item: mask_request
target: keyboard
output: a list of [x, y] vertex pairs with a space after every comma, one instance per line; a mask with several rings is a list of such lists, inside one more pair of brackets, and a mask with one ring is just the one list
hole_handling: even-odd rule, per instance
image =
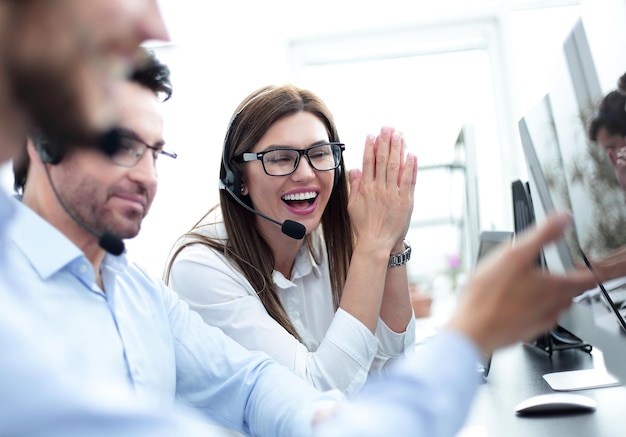
[[619, 307], [626, 302], [626, 283], [611, 289], [606, 289], [613, 302], [617, 307]]
[[[614, 280], [610, 280], [603, 284], [615, 306], [619, 308], [621, 305], [626, 304], [626, 283], [623, 277]], [[574, 299], [575, 302], [583, 300], [586, 298], [592, 298], [599, 299], [608, 305], [601, 292], [599, 287], [587, 291]]]

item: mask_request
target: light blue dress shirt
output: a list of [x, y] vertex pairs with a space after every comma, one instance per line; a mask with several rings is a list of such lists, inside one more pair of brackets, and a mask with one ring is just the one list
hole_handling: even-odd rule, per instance
[[476, 367], [479, 357], [475, 346], [465, 337], [457, 333], [443, 330], [425, 345], [418, 350], [416, 356], [397, 365], [388, 376], [371, 381], [367, 384], [354, 402], [340, 410], [316, 430], [315, 437], [452, 437], [456, 435], [465, 421], [474, 396], [480, 383], [480, 378]]
[[[56, 369], [65, 368], [64, 378], [80, 382], [87, 390], [92, 386], [110, 385], [117, 392], [133, 393], [141, 408], [169, 411], [174, 402], [194, 408], [206, 418], [227, 427], [252, 435], [287, 436], [309, 435], [311, 421], [318, 403], [341, 397], [336, 393], [320, 394], [308, 384], [261, 353], [250, 353], [217, 329], [207, 325], [158, 280], [152, 278], [125, 257], [106, 256], [100, 268], [106, 294], [94, 282], [94, 270], [81, 251], [59, 232], [27, 207], [14, 200], [15, 216], [9, 227], [3, 270], [19, 280], [19, 287], [13, 293], [16, 306], [22, 308], [22, 313], [37, 315], [38, 323], [30, 326], [38, 331], [32, 336], [38, 343], [47, 344]], [[35, 390], [31, 397], [36, 400], [38, 388], [27, 384], [23, 391]], [[42, 373], [46, 375], [46, 363], [42, 362]]]
[[[161, 285], [142, 294], [133, 287], [159, 284], [123, 258], [106, 258], [103, 274], [114, 291], [106, 296], [93, 286], [93, 274], [79, 250], [26, 207], [13, 205], [0, 193], [0, 341], [0, 435], [18, 435], [22, 437], [124, 437], [217, 436], [221, 431], [185, 417], [190, 411], [169, 411], [175, 394], [182, 403], [202, 409], [208, 416], [232, 423], [239, 421], [242, 429], [252, 425], [252, 434], [297, 436], [308, 435], [312, 410], [307, 400], [334, 400], [334, 395], [317, 396], [307, 384], [258, 355], [252, 356], [204, 324]], [[379, 380], [368, 383], [355, 401], [338, 409], [332, 417], [316, 428], [316, 436], [373, 436], [452, 437], [462, 425], [478, 385], [476, 374], [477, 350], [467, 339], [456, 333], [442, 332], [412, 358], [398, 365]], [[17, 210], [8, 238], [8, 222]], [[130, 288], [126, 296], [121, 287]]]
[[213, 435], [206, 425], [163, 410], [143, 408], [137, 404], [136, 398], [125, 387], [97, 380], [91, 381], [80, 381], [72, 376], [72, 368], [64, 368], [64, 339], [47, 334], [48, 326], [40, 316], [24, 305], [20, 298], [25, 287], [20, 278], [11, 271], [6, 252], [8, 226], [14, 215], [15, 205], [0, 188], [0, 351], [0, 436], [38, 437], [141, 437], [202, 436]]

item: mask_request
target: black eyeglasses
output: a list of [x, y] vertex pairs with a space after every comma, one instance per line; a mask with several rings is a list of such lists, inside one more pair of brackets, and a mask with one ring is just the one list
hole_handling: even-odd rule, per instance
[[295, 172], [299, 164], [301, 156], [305, 156], [312, 168], [319, 171], [327, 171], [335, 169], [340, 165], [343, 151], [346, 149], [344, 143], [332, 142], [330, 143], [317, 144], [305, 149], [281, 148], [273, 149], [258, 153], [244, 153], [237, 158], [242, 162], [247, 162], [257, 160], [261, 160], [265, 173], [271, 176], [285, 176]]
[[146, 143], [130, 131], [122, 129], [118, 129], [117, 142], [116, 146], [109, 156], [115, 164], [122, 166], [131, 168], [137, 165], [147, 150], [151, 150], [155, 163], [159, 155], [164, 155], [173, 159], [177, 158], [177, 154], [163, 150], [161, 146], [153, 146]]

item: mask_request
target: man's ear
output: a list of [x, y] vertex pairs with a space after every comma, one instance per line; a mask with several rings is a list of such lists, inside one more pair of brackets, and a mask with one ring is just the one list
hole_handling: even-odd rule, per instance
[[42, 161], [40, 156], [36, 149], [36, 148], [33, 141], [30, 137], [27, 137], [26, 142], [26, 146], [28, 157], [29, 157], [31, 161], [35, 161], [41, 163]]
[[18, 152], [13, 160], [14, 190], [19, 193], [23, 193], [31, 166], [33, 162], [37, 165], [42, 165], [40, 158], [30, 137], [26, 137]]

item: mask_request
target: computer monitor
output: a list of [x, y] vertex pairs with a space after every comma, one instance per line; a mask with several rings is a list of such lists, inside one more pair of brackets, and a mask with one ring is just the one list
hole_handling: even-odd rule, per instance
[[[551, 356], [556, 351], [577, 348], [591, 353], [592, 347], [567, 329], [557, 324], [555, 327], [534, 339], [526, 343]], [[525, 231], [529, 227], [535, 223], [535, 215], [529, 183], [524, 183], [520, 180], [516, 180], [511, 185], [515, 234], [516, 236]], [[546, 268], [546, 263], [542, 252], [537, 258], [536, 263], [540, 268]]]
[[[582, 345], [590, 345], [602, 351], [607, 369], [624, 384], [626, 380], [626, 333], [622, 328], [616, 314], [608, 310], [604, 304], [592, 299], [585, 299], [575, 303], [559, 318], [558, 326], [582, 340]], [[542, 165], [528, 128], [528, 120], [533, 120], [533, 116], [520, 120], [519, 128], [530, 177], [531, 196], [533, 200], [533, 209], [539, 223], [547, 213], [557, 210], [553, 199], [558, 193], [555, 189], [558, 185], [549, 180], [545, 175], [544, 170], [547, 166], [547, 161]], [[579, 248], [567, 244], [565, 239], [561, 238], [555, 246], [547, 246], [544, 251], [546, 263], [549, 270], [556, 272], [560, 269], [569, 270], [575, 268], [573, 253]], [[541, 349], [546, 349], [538, 342], [537, 347]], [[560, 201], [569, 198], [563, 196]], [[583, 266], [584, 262], [580, 257], [580, 261]]]
[[[586, 255], [593, 259], [600, 259], [626, 244], [626, 194], [618, 182], [608, 156], [599, 144], [590, 141], [587, 132], [591, 121], [597, 114], [597, 107], [603, 95], [582, 24], [578, 22], [564, 44], [563, 59], [556, 64], [556, 74], [549, 96], [555, 132], [560, 150], [564, 179], [566, 183], [572, 213], [575, 219], [578, 242]], [[541, 160], [542, 150], [537, 150]]]
[[[565, 176], [560, 149], [554, 126], [549, 95], [546, 95], [519, 123], [520, 137], [530, 177], [530, 186], [537, 195], [541, 209], [538, 209], [537, 201], [533, 202], [534, 215], [541, 217], [554, 211], [559, 211], [572, 213], [572, 208]], [[548, 268], [553, 271], [568, 271], [575, 268], [575, 261], [583, 261], [576, 258], [578, 251], [578, 241], [574, 226], [568, 230], [563, 239], [558, 240], [555, 247], [546, 248], [545, 255]]]
[[[536, 222], [530, 187], [528, 182], [525, 183], [520, 180], [514, 180], [511, 185], [514, 223], [514, 234], [518, 235], [529, 227]], [[545, 260], [542, 252], [537, 259], [536, 264], [542, 267], [546, 268]]]
[[[474, 268], [490, 253], [495, 249], [504, 244], [511, 244], [513, 239], [514, 234], [509, 231], [481, 231], [479, 238], [479, 245]], [[492, 359], [492, 354], [481, 356], [481, 361], [478, 366], [478, 370], [484, 378], [487, 378], [490, 370]]]
[[[594, 179], [599, 165], [603, 165], [596, 145], [587, 142], [586, 129], [588, 118], [586, 114], [592, 113], [593, 104], [599, 100], [599, 87], [594, 63], [580, 22], [565, 41], [563, 58], [557, 66], [556, 85], [519, 123], [519, 130], [530, 178], [530, 185], [537, 222], [541, 221], [546, 214], [555, 210], [571, 212], [575, 224], [569, 233], [555, 245], [544, 250], [547, 267], [554, 272], [573, 269], [577, 265], [584, 266], [584, 261], [580, 255], [580, 249], [597, 259], [609, 252], [616, 243], [608, 243], [611, 232], [606, 220], [626, 212], [626, 202], [616, 202], [611, 191]], [[586, 299], [574, 304], [559, 320], [560, 325], [603, 352], [607, 369], [622, 381], [626, 383], [626, 334], [619, 324], [616, 315], [608, 310], [606, 305], [596, 300]]]

